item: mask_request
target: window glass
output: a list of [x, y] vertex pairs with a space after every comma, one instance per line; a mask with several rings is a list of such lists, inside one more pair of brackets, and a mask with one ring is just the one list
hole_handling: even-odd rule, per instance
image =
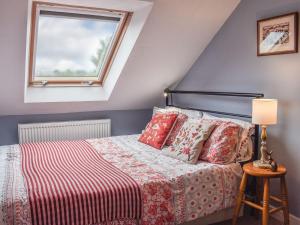
[[70, 13], [61, 13], [45, 11], [41, 11], [39, 16], [38, 23], [36, 46], [36, 58], [33, 78], [36, 80], [58, 80], [62, 79], [65, 80], [69, 78], [73, 80], [87, 78], [87, 80], [98, 80], [106, 60], [111, 47], [120, 22], [120, 18], [113, 17], [93, 16]]

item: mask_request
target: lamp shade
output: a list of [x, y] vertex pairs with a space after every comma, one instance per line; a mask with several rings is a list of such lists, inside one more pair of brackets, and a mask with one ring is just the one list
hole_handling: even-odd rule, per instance
[[253, 99], [252, 104], [252, 123], [262, 125], [269, 125], [276, 124], [277, 122], [277, 107], [278, 101], [275, 99]]

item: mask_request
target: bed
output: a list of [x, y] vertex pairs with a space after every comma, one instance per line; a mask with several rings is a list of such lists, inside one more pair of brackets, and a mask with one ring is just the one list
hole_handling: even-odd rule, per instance
[[[108, 162], [120, 170], [128, 174], [141, 187], [143, 202], [143, 209], [142, 224], [172, 224], [173, 220], [178, 224], [221, 211], [224, 209], [230, 208], [234, 205], [237, 189], [241, 174], [241, 168], [239, 164], [223, 165], [218, 165], [204, 162], [200, 162], [195, 165], [191, 165], [163, 155], [158, 151], [137, 141], [138, 135], [107, 138], [90, 140], [83, 141], [87, 144], [91, 146]], [[0, 166], [2, 173], [0, 188], [1, 198], [1, 206], [0, 217], [3, 224], [32, 224], [28, 194], [26, 190], [21, 168], [21, 148], [17, 145], [0, 147]], [[51, 145], [52, 148], [62, 145], [84, 145], [75, 141], [71, 142], [55, 143], [58, 145]], [[134, 224], [139, 217], [139, 215], [130, 216], [133, 220], [124, 222], [126, 224], [130, 223]], [[87, 219], [83, 219], [79, 224], [88, 224], [92, 222]], [[46, 147], [42, 144], [36, 144], [37, 149]], [[104, 220], [109, 220], [110, 216], [104, 218]], [[60, 213], [58, 212], [49, 215], [55, 215]]]
[[230, 218], [235, 202], [242, 171], [239, 163], [221, 165], [200, 161], [196, 165], [191, 165], [164, 155], [159, 151], [138, 141], [139, 135], [131, 135], [106, 138], [72, 141], [48, 142], [6, 146], [0, 147], [0, 168], [3, 174], [0, 178], [0, 221], [2, 225], [19, 224], [37, 225], [44, 224], [140, 224], [195, 224], [208, 224]]

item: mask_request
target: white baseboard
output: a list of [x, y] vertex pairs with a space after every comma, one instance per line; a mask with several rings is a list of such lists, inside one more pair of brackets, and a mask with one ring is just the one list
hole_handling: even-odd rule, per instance
[[[291, 214], [290, 215], [290, 225], [300, 225], [300, 218], [295, 216]], [[282, 211], [278, 211], [280, 212], [277, 212], [271, 215], [271, 217], [272, 217], [277, 220], [283, 223], [283, 215]]]

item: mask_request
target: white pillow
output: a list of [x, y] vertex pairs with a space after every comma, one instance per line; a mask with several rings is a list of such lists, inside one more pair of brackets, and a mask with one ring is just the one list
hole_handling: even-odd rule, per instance
[[253, 145], [251, 137], [254, 133], [254, 125], [251, 123], [246, 121], [235, 119], [229, 118], [225, 118], [213, 116], [207, 113], [203, 113], [203, 119], [220, 120], [220, 121], [231, 122], [235, 123], [242, 127], [239, 140], [236, 151], [237, 155], [236, 156], [236, 161], [239, 162], [247, 161], [251, 159], [253, 154]]
[[163, 112], [161, 113], [168, 112], [176, 112], [181, 113], [186, 115], [190, 118], [194, 118], [198, 119], [203, 117], [203, 113], [199, 111], [194, 110], [190, 110], [178, 108], [177, 107], [167, 106], [166, 108], [162, 108], [156, 107], [153, 108], [153, 115], [157, 113], [158, 112]]
[[[155, 106], [153, 109], [152, 117], [153, 116], [158, 112], [163, 113], [169, 112], [166, 108], [162, 108], [158, 107]], [[174, 111], [172, 112], [176, 112], [178, 111]]]

